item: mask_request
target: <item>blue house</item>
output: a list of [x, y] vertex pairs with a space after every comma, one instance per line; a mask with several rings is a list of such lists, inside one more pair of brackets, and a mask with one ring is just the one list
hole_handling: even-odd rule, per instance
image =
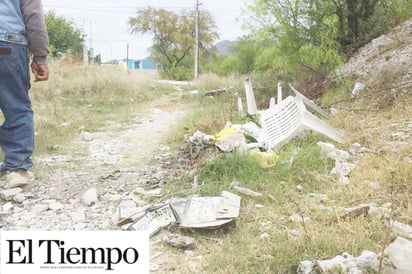
[[149, 59], [143, 59], [139, 60], [128, 60], [128, 69], [133, 70], [154, 70], [158, 69], [159, 65]]

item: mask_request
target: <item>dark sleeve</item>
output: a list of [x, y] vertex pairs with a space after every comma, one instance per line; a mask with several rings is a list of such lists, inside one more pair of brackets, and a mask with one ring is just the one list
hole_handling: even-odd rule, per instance
[[49, 41], [43, 11], [42, 0], [21, 0], [20, 5], [26, 29], [26, 37], [28, 41], [28, 46], [33, 55], [33, 60], [40, 64], [46, 64], [46, 58], [49, 52], [48, 49], [48, 45]]

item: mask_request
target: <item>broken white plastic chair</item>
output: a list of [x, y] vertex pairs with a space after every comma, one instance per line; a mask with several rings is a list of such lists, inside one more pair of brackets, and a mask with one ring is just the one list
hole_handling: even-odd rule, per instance
[[260, 123], [266, 135], [267, 140], [265, 149], [270, 149], [281, 146], [296, 135], [305, 130], [312, 130], [320, 133], [340, 143], [344, 143], [344, 138], [342, 134], [318, 118], [306, 109], [305, 105], [324, 116], [329, 116], [323, 110], [307, 98], [295, 90], [296, 97], [290, 96], [280, 102], [273, 107], [261, 112]]
[[256, 115], [258, 112], [253, 90], [251, 82], [249, 78], [246, 78], [244, 82], [246, 96], [247, 106], [247, 113], [250, 115]]

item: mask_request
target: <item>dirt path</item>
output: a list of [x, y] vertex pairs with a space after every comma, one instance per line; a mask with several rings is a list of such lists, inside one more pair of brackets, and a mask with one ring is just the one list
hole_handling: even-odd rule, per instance
[[[121, 217], [119, 211], [133, 213], [140, 210], [147, 205], [142, 196], [135, 191], [148, 185], [162, 182], [165, 171], [164, 162], [157, 160], [153, 163], [153, 157], [164, 159], [169, 162], [169, 171], [178, 165], [179, 159], [169, 160], [173, 155], [168, 146], [163, 143], [165, 135], [190, 111], [179, 104], [177, 98], [166, 96], [146, 105], [132, 120], [125, 124], [110, 122], [99, 132], [82, 132], [80, 136], [70, 144], [71, 155], [52, 154], [34, 159], [38, 172], [34, 183], [12, 196], [0, 198], [0, 228], [7, 230], [118, 230], [123, 229], [118, 224]], [[202, 260], [199, 252], [185, 253], [171, 251], [161, 241], [166, 232], [157, 233], [151, 240], [151, 271], [158, 273], [194, 273]], [[91, 190], [96, 192], [95, 201], [89, 205], [85, 203], [84, 194]]]
[[[60, 155], [51, 155], [35, 158], [39, 178], [28, 188], [16, 195], [5, 199], [0, 199], [0, 206], [10, 202], [13, 207], [0, 215], [0, 227], [13, 230], [22, 229], [40, 229], [44, 230], [55, 229], [119, 229], [114, 221], [116, 206], [123, 200], [132, 198], [129, 192], [135, 188], [143, 185], [153, 176], [161, 177], [161, 172], [155, 167], [150, 168], [144, 164], [158, 153], [166, 153], [169, 148], [161, 143], [165, 135], [186, 113], [174, 98], [166, 97], [150, 103], [131, 121], [126, 124], [118, 124], [111, 121], [102, 131], [91, 133], [84, 132], [71, 145], [76, 152], [74, 156]], [[82, 194], [91, 187], [97, 190], [98, 202], [91, 206], [84, 205], [81, 201]]]

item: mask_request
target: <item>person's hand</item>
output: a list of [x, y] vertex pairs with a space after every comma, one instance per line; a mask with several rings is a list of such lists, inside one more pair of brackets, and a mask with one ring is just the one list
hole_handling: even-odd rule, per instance
[[31, 64], [31, 69], [35, 77], [35, 82], [48, 80], [49, 72], [47, 64], [39, 64], [33, 61]]

